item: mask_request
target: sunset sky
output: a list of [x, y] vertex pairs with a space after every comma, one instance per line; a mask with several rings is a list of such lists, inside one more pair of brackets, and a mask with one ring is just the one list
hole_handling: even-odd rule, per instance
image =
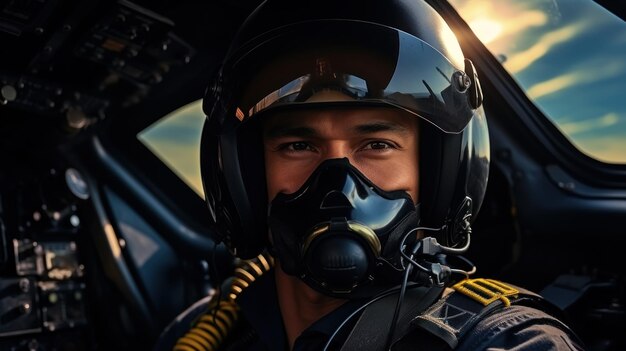
[[528, 95], [580, 150], [602, 161], [613, 163], [626, 163], [626, 23], [589, 0], [530, 0], [526, 1], [504, 0], [495, 1], [477, 0], [453, 0], [450, 1], [495, 56], [505, 57], [503, 65], [526, 91]]

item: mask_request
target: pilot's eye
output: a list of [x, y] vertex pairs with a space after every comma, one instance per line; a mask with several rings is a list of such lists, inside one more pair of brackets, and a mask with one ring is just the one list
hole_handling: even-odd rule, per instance
[[368, 142], [363, 149], [368, 150], [366, 149], [377, 150], [382, 150], [391, 148], [395, 147], [391, 144], [387, 142], [381, 141], [374, 141], [372, 142]]
[[289, 148], [295, 151], [301, 151], [310, 149], [311, 147], [308, 143], [304, 142], [294, 142], [289, 145]]
[[313, 145], [307, 142], [301, 141], [297, 141], [295, 142], [290, 142], [282, 144], [277, 148], [280, 150], [284, 150], [289, 152], [308, 151], [313, 151], [314, 149]]

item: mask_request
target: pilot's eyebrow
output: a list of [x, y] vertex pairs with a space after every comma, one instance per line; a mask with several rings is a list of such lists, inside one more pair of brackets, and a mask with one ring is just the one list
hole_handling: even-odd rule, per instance
[[[268, 128], [264, 131], [264, 137], [267, 139], [274, 139], [282, 137], [297, 137], [308, 138], [317, 136], [319, 133], [313, 128], [306, 126], [275, 125]], [[378, 132], [389, 131], [408, 132], [407, 128], [400, 124], [391, 122], [374, 122], [370, 123], [364, 123], [353, 127], [352, 130], [358, 134], [369, 134]]]
[[314, 128], [303, 126], [286, 126], [276, 125], [268, 128], [264, 131], [264, 137], [267, 139], [273, 139], [283, 137], [312, 137], [318, 134]]
[[406, 127], [400, 124], [391, 122], [374, 122], [370, 123], [362, 124], [356, 126], [353, 128], [357, 133], [362, 134], [366, 134], [387, 131], [392, 131], [407, 132], [408, 130]]

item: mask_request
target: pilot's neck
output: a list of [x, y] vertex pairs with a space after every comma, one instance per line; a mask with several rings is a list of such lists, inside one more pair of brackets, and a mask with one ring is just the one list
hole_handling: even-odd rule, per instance
[[288, 275], [280, 268], [280, 264], [277, 264], [275, 270], [277, 294], [282, 317], [289, 345], [289, 350], [293, 349], [296, 338], [307, 328], [319, 319], [343, 304], [348, 300], [334, 298], [324, 295], [312, 289], [302, 281], [296, 277]]

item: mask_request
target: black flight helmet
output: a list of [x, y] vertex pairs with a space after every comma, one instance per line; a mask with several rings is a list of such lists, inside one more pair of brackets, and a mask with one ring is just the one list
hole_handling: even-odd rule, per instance
[[[440, 15], [426, 3], [418, 0], [326, 0], [295, 2], [280, 0], [269, 0], [260, 5], [243, 24], [220, 67], [216, 71], [204, 96], [203, 108], [207, 118], [202, 134], [201, 163], [203, 185], [216, 232], [236, 256], [243, 258], [253, 257], [269, 246], [268, 233], [271, 218], [267, 199], [261, 128], [264, 115], [290, 109], [330, 108], [376, 106], [393, 107], [420, 119], [419, 159], [420, 199], [415, 209], [416, 224], [443, 229], [426, 235], [434, 235], [439, 243], [451, 247], [464, 247], [468, 241], [469, 225], [480, 207], [485, 192], [489, 165], [489, 141], [479, 81], [472, 62], [465, 59], [456, 37]], [[307, 187], [324, 179], [344, 178], [353, 186], [375, 190], [368, 195], [380, 203], [399, 199], [380, 190], [346, 162], [333, 160], [314, 173], [307, 182]], [[375, 246], [393, 245], [377, 231], [360, 237], [374, 250], [374, 259], [387, 249]], [[308, 98], [317, 92], [331, 89], [351, 97], [345, 101], [312, 101]], [[348, 291], [367, 275], [372, 281], [371, 272], [358, 271], [354, 281], [336, 291]], [[310, 233], [295, 240], [301, 251], [306, 251], [312, 240]], [[314, 275], [305, 268], [291, 267], [285, 271], [299, 276]], [[359, 224], [359, 217], [344, 223], [327, 223], [338, 228]], [[320, 279], [306, 282], [322, 292]], [[398, 257], [380, 257], [394, 265]], [[342, 246], [330, 241], [323, 247]], [[346, 230], [365, 231], [369, 229], [351, 228]], [[332, 187], [333, 180], [323, 186]], [[372, 253], [358, 252], [366, 257]]]

